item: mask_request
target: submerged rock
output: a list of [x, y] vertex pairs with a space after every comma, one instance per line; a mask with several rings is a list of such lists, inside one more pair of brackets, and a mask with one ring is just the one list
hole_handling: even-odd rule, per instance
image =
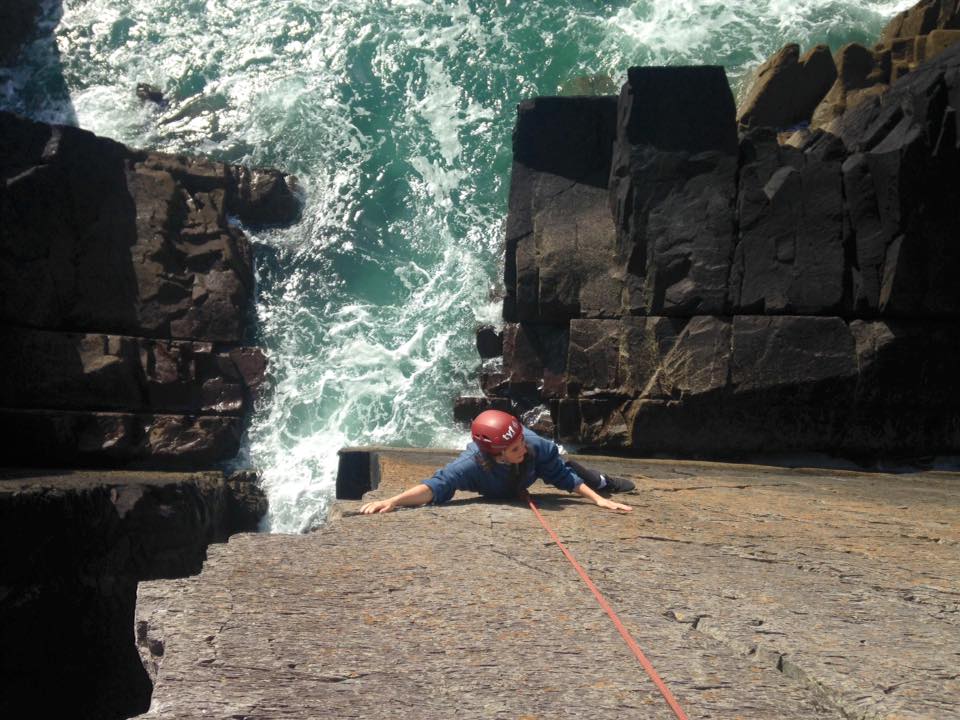
[[158, 105], [165, 106], [166, 102], [163, 91], [156, 87], [147, 83], [139, 83], [136, 88], [136, 94], [139, 99], [145, 102], [151, 102]]

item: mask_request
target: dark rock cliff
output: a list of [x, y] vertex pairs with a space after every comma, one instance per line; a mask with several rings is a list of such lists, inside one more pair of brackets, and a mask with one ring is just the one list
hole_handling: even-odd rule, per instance
[[4, 0], [0, 7], [0, 66], [5, 66], [14, 61], [20, 49], [26, 41], [34, 32], [36, 19], [40, 11], [40, 0]]
[[540, 98], [520, 104], [514, 139], [514, 163], [507, 224], [502, 362], [486, 359], [482, 378], [487, 398], [461, 398], [455, 412], [463, 420], [485, 406], [510, 407], [566, 442], [647, 453], [734, 456], [760, 452], [825, 451], [856, 455], [953, 453], [960, 451], [960, 385], [954, 367], [960, 344], [960, 249], [955, 240], [960, 221], [960, 120], [960, 48], [957, 44], [896, 82], [886, 94], [863, 102], [844, 116], [836, 135], [819, 130], [798, 147], [779, 145], [775, 131], [758, 128], [738, 137], [733, 99], [721, 68], [632, 68], [619, 98]]
[[228, 219], [230, 215], [252, 224], [291, 222], [299, 207], [281, 172], [248, 169], [202, 160], [135, 151], [77, 128], [36, 123], [0, 112], [0, 334], [5, 351], [0, 354], [0, 434], [5, 440], [2, 464], [42, 466], [208, 467], [237, 454], [244, 421], [265, 371], [265, 359], [260, 349], [246, 346], [254, 291], [250, 243]]
[[48, 473], [0, 470], [0, 687], [0, 715], [7, 718], [65, 716], [81, 718], [125, 718], [147, 709], [152, 688], [136, 649], [133, 617], [138, 581], [186, 576], [199, 572], [211, 542], [224, 542], [232, 533], [254, 530], [267, 505], [251, 474], [239, 474], [225, 481], [221, 473], [168, 473], [117, 471], [64, 471]]
[[223, 541], [235, 532], [255, 530], [267, 504], [252, 472], [225, 479], [221, 471], [177, 473], [170, 470], [207, 470], [236, 457], [243, 429], [265, 375], [265, 354], [249, 343], [254, 283], [250, 243], [231, 217], [253, 225], [290, 223], [300, 208], [283, 173], [133, 150], [74, 127], [45, 125], [0, 112], [0, 536], [0, 717], [67, 715], [82, 718], [123, 718], [145, 710], [152, 688], [136, 650], [133, 616], [138, 581], [198, 573], [210, 543]]

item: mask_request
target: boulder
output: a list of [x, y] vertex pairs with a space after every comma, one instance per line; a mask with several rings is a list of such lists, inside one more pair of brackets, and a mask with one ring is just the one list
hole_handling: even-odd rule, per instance
[[830, 89], [837, 77], [837, 70], [828, 46], [818, 45], [812, 48], [800, 59], [798, 44], [788, 44], [762, 64], [744, 101], [738, 111], [737, 120], [741, 127], [759, 127], [788, 128], [802, 122], [808, 122], [816, 107]]
[[476, 333], [476, 342], [478, 353], [482, 359], [488, 359], [501, 356], [503, 352], [503, 341], [502, 332], [498, 332], [492, 325], [484, 325], [479, 328]]
[[299, 220], [303, 206], [296, 194], [297, 183], [295, 177], [270, 168], [249, 168], [241, 166], [230, 166], [231, 182], [229, 186], [227, 202], [228, 211], [237, 215], [243, 223], [253, 226], [288, 225]]
[[836, 81], [813, 112], [810, 124], [811, 129], [822, 128], [831, 131], [834, 122], [848, 110], [873, 97], [877, 97], [886, 91], [890, 80], [890, 57], [888, 53], [876, 53], [857, 43], [850, 43], [840, 48], [835, 55], [834, 60], [837, 71]]
[[149, 102], [162, 106], [166, 105], [163, 91], [156, 87], [147, 83], [138, 83], [136, 90], [136, 94], [139, 99], [144, 102]]

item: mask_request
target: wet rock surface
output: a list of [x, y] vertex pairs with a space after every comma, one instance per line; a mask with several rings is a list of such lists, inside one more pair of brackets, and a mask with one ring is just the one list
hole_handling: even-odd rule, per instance
[[222, 542], [233, 533], [255, 530], [267, 504], [252, 472], [226, 477], [220, 472], [190, 473], [5, 470], [0, 471], [0, 647], [0, 714], [4, 717], [48, 717], [62, 714], [80, 718], [124, 718], [146, 709], [152, 687], [135, 651], [133, 614], [138, 580], [185, 576], [199, 571], [209, 543]]
[[[451, 504], [369, 517], [354, 515], [360, 501], [339, 502], [325, 528], [304, 536], [242, 535], [212, 549], [202, 572], [193, 578], [140, 583], [136, 616], [140, 651], [155, 686], [148, 718], [423, 717], [674, 717], [610, 622], [528, 508], [518, 503], [494, 503], [460, 493]], [[534, 489], [544, 515], [599, 587], [691, 718], [957, 718], [957, 648], [960, 644], [957, 473], [889, 474], [741, 465], [580, 457], [586, 464], [634, 479], [638, 491], [617, 497], [635, 508], [630, 515], [613, 514], [538, 484]], [[455, 453], [378, 448], [380, 487], [367, 498], [390, 495], [423, 479]]]

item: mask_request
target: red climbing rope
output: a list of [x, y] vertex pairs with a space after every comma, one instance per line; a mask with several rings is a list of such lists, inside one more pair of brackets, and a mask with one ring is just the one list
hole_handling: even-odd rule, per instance
[[540, 522], [586, 584], [594, 595], [600, 605], [606, 612], [621, 635], [679, 720], [689, 720], [670, 691], [666, 686], [629, 632], [587, 574], [545, 520], [532, 497], [527, 494], [527, 501]]

